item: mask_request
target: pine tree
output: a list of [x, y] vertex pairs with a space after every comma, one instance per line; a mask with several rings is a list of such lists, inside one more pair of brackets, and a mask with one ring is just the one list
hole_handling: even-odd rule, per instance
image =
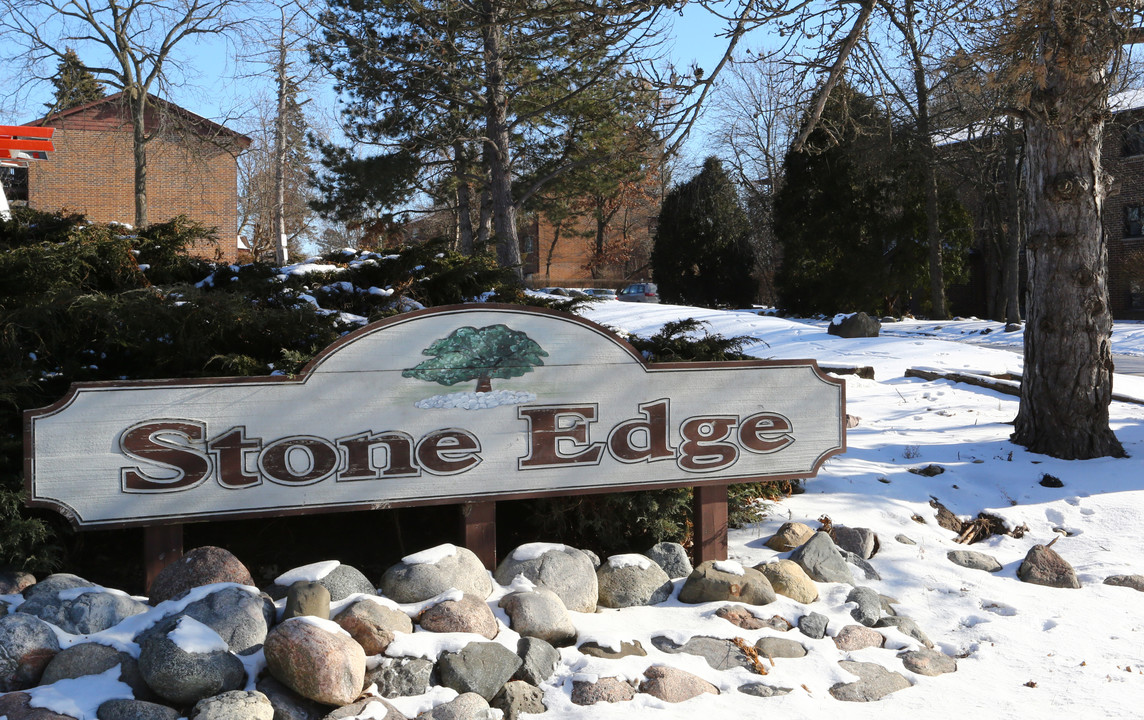
[[58, 65], [57, 74], [50, 80], [55, 88], [55, 102], [44, 105], [53, 113], [62, 111], [100, 99], [106, 95], [104, 86], [82, 62], [73, 48], [68, 47]]
[[738, 199], [737, 190], [717, 158], [711, 157], [706, 160], [701, 171], [694, 178], [670, 191], [664, 200], [659, 217], [656, 240], [651, 257], [651, 266], [660, 294], [666, 301], [708, 306], [724, 305], [741, 306], [754, 302], [755, 284], [752, 279], [753, 257], [749, 242], [750, 228], [747, 216]]

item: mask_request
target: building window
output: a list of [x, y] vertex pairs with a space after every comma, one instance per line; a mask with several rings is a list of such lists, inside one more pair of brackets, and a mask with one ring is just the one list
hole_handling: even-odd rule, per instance
[[1144, 121], [1140, 121], [1129, 126], [1125, 129], [1124, 136], [1124, 156], [1131, 156], [1144, 155]]
[[1125, 217], [1126, 221], [1125, 228], [1125, 237], [1139, 237], [1144, 236], [1144, 205], [1129, 206], [1125, 210]]

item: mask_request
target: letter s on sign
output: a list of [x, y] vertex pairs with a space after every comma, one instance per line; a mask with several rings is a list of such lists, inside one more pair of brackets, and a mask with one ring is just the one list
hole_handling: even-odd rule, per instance
[[201, 484], [211, 473], [211, 463], [205, 451], [204, 440], [206, 433], [205, 423], [183, 420], [152, 420], [130, 427], [120, 435], [119, 446], [122, 453], [132, 459], [154, 466], [160, 466], [165, 472], [148, 472], [142, 467], [121, 467], [121, 489], [127, 493], [155, 493], [183, 491]]

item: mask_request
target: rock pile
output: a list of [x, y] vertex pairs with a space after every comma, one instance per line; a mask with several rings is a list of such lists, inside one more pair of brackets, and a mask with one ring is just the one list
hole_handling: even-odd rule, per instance
[[[879, 541], [869, 530], [835, 527], [832, 535], [792, 522], [767, 541], [768, 546], [788, 555], [750, 568], [733, 561], [705, 562], [692, 568], [682, 547], [663, 542], [643, 554], [625, 554], [603, 559], [564, 545], [533, 543], [516, 548], [491, 575], [470, 551], [449, 544], [409, 556], [385, 572], [378, 591], [360, 571], [333, 561], [290, 570], [261, 592], [240, 560], [221, 548], [197, 548], [159, 574], [150, 602], [63, 573], [36, 580], [12, 573], [0, 576], [0, 711], [8, 719], [66, 720], [72, 716], [45, 706], [38, 693], [92, 676], [107, 678], [97, 711], [98, 720], [190, 720], [386, 718], [515, 718], [545, 711], [553, 696], [580, 705], [629, 701], [643, 693], [673, 704], [703, 695], [737, 692], [763, 699], [791, 691], [762, 681], [768, 667], [823, 652], [823, 644], [844, 655], [838, 666], [857, 679], [828, 689], [838, 701], [871, 702], [930, 676], [956, 671], [956, 660], [941, 653], [914, 621], [895, 612], [895, 601], [856, 581], [854, 570], [869, 577]], [[666, 634], [610, 642], [582, 635], [583, 613], [612, 612], [661, 604], [712, 604], [711, 615], [728, 623], [725, 637]], [[1076, 587], [1071, 568], [1047, 547], [1035, 546], [1019, 572], [1031, 582]], [[844, 602], [850, 616], [841, 622], [813, 610], [823, 591]], [[979, 552], [950, 553], [949, 561], [994, 573], [1000, 566]], [[677, 667], [683, 654], [700, 657], [720, 679], [719, 684]], [[886, 662], [853, 661], [844, 654], [872, 648], [885, 655]], [[589, 660], [594, 670], [616, 662], [615, 675], [579, 673]], [[1138, 576], [1110, 578], [1109, 583], [1143, 588]], [[782, 595], [787, 617], [766, 609]], [[792, 618], [789, 607], [805, 608]]]

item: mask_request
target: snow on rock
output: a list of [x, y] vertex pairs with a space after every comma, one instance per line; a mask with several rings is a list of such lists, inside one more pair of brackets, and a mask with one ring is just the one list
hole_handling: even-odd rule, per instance
[[274, 584], [281, 586], [288, 587], [294, 583], [299, 581], [316, 582], [324, 578], [341, 565], [340, 561], [330, 560], [313, 563], [295, 568], [280, 575], [275, 579]]
[[180, 618], [175, 628], [166, 636], [181, 649], [187, 653], [200, 654], [229, 651], [229, 646], [215, 630], [189, 616]]
[[714, 569], [726, 573], [740, 576], [745, 575], [745, 568], [739, 563], [732, 560], [725, 560], [721, 561], [715, 561], [713, 564]]
[[563, 544], [539, 542], [533, 542], [520, 545], [511, 554], [512, 559], [518, 562], [523, 562], [538, 559], [548, 552], [564, 552], [568, 547]]
[[642, 570], [648, 569], [655, 564], [651, 559], [643, 555], [632, 553], [609, 556], [606, 562], [610, 567], [617, 569], [628, 567], [637, 567]]
[[27, 693], [32, 697], [28, 705], [33, 708], [40, 708], [82, 720], [96, 718], [98, 707], [106, 701], [120, 699], [135, 699], [130, 686], [118, 680], [122, 669], [119, 665], [115, 666], [99, 674], [60, 680], [52, 684], [31, 689]]
[[406, 556], [401, 561], [409, 565], [428, 564], [435, 564], [447, 558], [456, 556], [458, 549], [454, 544], [446, 543], [441, 545]]
[[353, 638], [345, 629], [335, 622], [314, 616], [304, 615], [288, 619], [283, 622], [302, 622], [314, 626], [332, 634]]

